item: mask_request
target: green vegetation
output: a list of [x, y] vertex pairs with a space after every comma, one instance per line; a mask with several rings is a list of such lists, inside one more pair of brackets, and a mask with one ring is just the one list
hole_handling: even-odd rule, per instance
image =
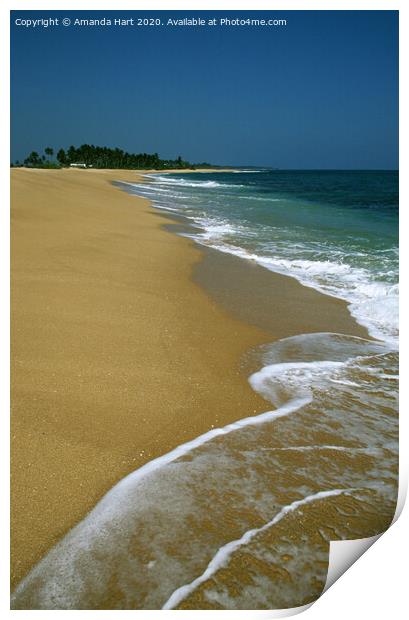
[[54, 153], [53, 149], [50, 147], [46, 147], [44, 151], [44, 155], [40, 156], [38, 152], [32, 151], [28, 157], [22, 162], [17, 161], [13, 164], [10, 165], [13, 167], [18, 167], [25, 166], [23, 167], [45, 168], [49, 168], [53, 169], [61, 167], [59, 163], [54, 161], [50, 159]]
[[158, 170], [173, 169], [192, 169], [212, 166], [208, 163], [192, 164], [179, 156], [173, 160], [161, 159], [157, 153], [152, 154], [142, 153], [129, 153], [118, 148], [110, 148], [84, 144], [78, 148], [71, 146], [66, 150], [60, 148], [56, 155], [57, 161], [53, 160], [54, 150], [50, 147], [46, 147], [41, 157], [35, 150], [21, 163], [17, 161], [11, 166], [22, 166], [36, 168], [56, 168], [67, 167], [73, 164], [102, 169], [154, 169]]

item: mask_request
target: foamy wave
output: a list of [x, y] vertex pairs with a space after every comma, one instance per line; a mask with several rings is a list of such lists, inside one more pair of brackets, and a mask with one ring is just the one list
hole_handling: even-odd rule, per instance
[[[148, 187], [154, 196], [155, 191], [164, 196], [174, 188], [175, 195], [166, 197], [175, 198], [175, 204], [169, 206], [181, 209], [185, 215], [204, 228], [203, 233], [191, 235], [196, 241], [247, 260], [252, 260], [271, 271], [295, 278], [302, 284], [315, 289], [322, 293], [342, 299], [348, 303], [350, 312], [356, 321], [366, 328], [372, 337], [385, 341], [397, 348], [399, 327], [398, 306], [399, 288], [395, 283], [394, 262], [397, 248], [380, 249], [374, 254], [367, 253], [358, 247], [350, 250], [312, 241], [302, 241], [291, 231], [271, 229], [272, 237], [268, 242], [268, 232], [258, 226], [253, 231], [251, 222], [240, 225], [212, 214], [201, 197], [190, 192], [183, 193], [184, 188], [220, 189], [224, 187], [242, 188], [247, 186], [227, 184], [213, 179], [202, 180], [154, 174], [150, 176], [154, 182]], [[240, 192], [240, 200], [258, 203], [279, 203], [287, 199], [255, 192]], [[266, 172], [262, 169], [241, 169], [233, 172], [237, 173]], [[192, 203], [192, 208], [180, 204], [181, 199]], [[256, 240], [251, 243], [252, 250], [248, 250], [249, 240]], [[285, 244], [286, 235], [292, 240]], [[259, 244], [256, 238], [261, 235]]]
[[253, 389], [274, 404], [282, 399], [283, 386], [287, 393], [289, 386], [291, 391], [295, 391], [298, 397], [302, 397], [311, 401], [312, 397], [311, 387], [316, 377], [321, 378], [323, 373], [329, 373], [334, 370], [339, 369], [344, 365], [344, 362], [338, 361], [313, 361], [311, 362], [298, 362], [276, 363], [264, 367], [259, 371], [251, 375], [249, 382]]
[[290, 398], [302, 398], [314, 403], [325, 402], [325, 395], [333, 389], [337, 389], [337, 407], [339, 411], [343, 409], [351, 411], [352, 406], [350, 399], [355, 399], [356, 391], [359, 387], [360, 401], [363, 408], [365, 402], [370, 403], [374, 397], [379, 405], [382, 392], [385, 408], [394, 406], [396, 374], [393, 369], [396, 365], [396, 354], [388, 344], [340, 334], [323, 333], [319, 334], [303, 334], [283, 339], [264, 347], [265, 351], [263, 356], [264, 366], [250, 376], [249, 381], [254, 390], [277, 407]]
[[162, 205], [156, 202], [155, 205], [156, 208], [163, 210], [175, 213], [179, 213], [179, 209], [173, 208], [168, 206]]
[[[114, 578], [122, 597], [121, 608], [134, 609], [172, 608], [229, 560], [235, 550], [303, 504], [360, 487], [378, 489], [380, 480], [388, 480], [389, 471], [385, 456], [396, 453], [394, 421], [389, 402], [380, 402], [379, 380], [390, 371], [389, 359], [381, 363], [389, 348], [381, 343], [335, 334], [307, 334], [284, 339], [266, 347], [263, 354], [264, 367], [250, 378], [252, 385], [272, 403], [281, 403], [276, 409], [210, 431], [139, 468], [112, 488], [82, 522], [75, 527], [39, 562], [17, 588], [12, 597], [12, 609], [87, 609], [104, 604]], [[343, 459], [354, 459], [359, 451], [370, 460], [363, 479], [360, 470], [326, 467], [333, 459], [332, 450], [343, 451]], [[360, 401], [348, 385], [331, 386], [332, 379], [347, 380], [363, 367], [366, 380], [360, 380]], [[228, 513], [234, 522], [237, 539], [233, 541], [230, 527], [218, 532], [217, 524], [227, 497], [232, 498]], [[305, 466], [300, 477], [294, 470], [289, 478], [288, 456], [285, 451], [305, 451]], [[247, 518], [256, 511], [261, 524], [274, 515], [263, 527], [254, 530], [254, 520]], [[215, 523], [214, 536], [209, 536], [209, 528], [200, 526], [203, 519]], [[321, 432], [335, 444], [316, 444]], [[284, 484], [289, 496], [283, 501], [277, 491]], [[394, 496], [389, 484], [383, 484], [380, 492]], [[276, 484], [271, 486], [272, 471]], [[317, 455], [310, 463], [310, 453]], [[303, 498], [291, 503], [293, 497]]]
[[[129, 518], [129, 514], [137, 513], [138, 492], [141, 496], [139, 502], [148, 494], [140, 485], [152, 483], [153, 493], [155, 489], [154, 475], [159, 470], [168, 471], [167, 466], [220, 436], [225, 436], [252, 426], [256, 427], [296, 412], [309, 402], [309, 398], [294, 398], [273, 411], [267, 411], [259, 415], [244, 418], [220, 428], [215, 428], [192, 440], [179, 446], [170, 452], [147, 463], [121, 480], [104, 496], [87, 517], [71, 530], [31, 571], [18, 586], [12, 596], [12, 608], [24, 608], [25, 597], [30, 597], [34, 589], [38, 608], [54, 608], [67, 609], [78, 608], [82, 596], [87, 597], [87, 583], [82, 570], [88, 575], [88, 579], [94, 578], [92, 549], [98, 549], [99, 545], [106, 547], [110, 536], [114, 538], [127, 528], [125, 521]], [[98, 586], [104, 588], [102, 577], [97, 574]], [[80, 569], [81, 559], [85, 563]], [[114, 547], [109, 553], [117, 552]]]
[[309, 503], [322, 500], [331, 497], [343, 494], [349, 494], [356, 489], [350, 489], [337, 489], [326, 491], [322, 491], [308, 496], [294, 502], [282, 508], [278, 514], [266, 524], [260, 527], [248, 531], [239, 539], [232, 541], [221, 547], [208, 565], [205, 571], [191, 583], [182, 586], [173, 592], [162, 608], [165, 610], [172, 610], [197, 589], [198, 586], [208, 580], [218, 571], [228, 563], [233, 553], [243, 546], [247, 544], [256, 536], [269, 529], [279, 522], [288, 514]]
[[361, 268], [356, 268], [342, 262], [284, 258], [268, 256], [249, 252], [242, 248], [228, 244], [223, 242], [223, 234], [238, 231], [227, 224], [208, 225], [204, 233], [195, 236], [196, 240], [219, 250], [254, 262], [271, 271], [295, 278], [302, 284], [325, 294], [342, 299], [348, 303], [350, 312], [357, 322], [367, 328], [370, 335], [375, 338], [383, 340], [396, 347], [398, 343], [399, 317], [399, 285], [374, 280], [374, 275], [368, 270]]
[[129, 485], [133, 485], [148, 474], [180, 458], [186, 454], [215, 438], [249, 426], [259, 425], [259, 424], [286, 416], [296, 411], [310, 402], [310, 397], [297, 397], [289, 400], [280, 407], [272, 411], [268, 411], [258, 415], [244, 418], [220, 428], [215, 428], [187, 443], [180, 445], [172, 451], [150, 462], [121, 480], [105, 497], [107, 497], [115, 490], [117, 491]]
[[[280, 241], [280, 231], [272, 229], [275, 239], [254, 251], [250, 251], [240, 246], [242, 239], [245, 246], [251, 238], [257, 240], [251, 244], [257, 244], [258, 234], [265, 234], [263, 230], [253, 229], [244, 223], [240, 224], [218, 217], [205, 215], [199, 208], [197, 213], [186, 204], [181, 204], [181, 199], [189, 203], [195, 197], [182, 194], [183, 187], [217, 188], [231, 186], [212, 180], [201, 181], [157, 175], [151, 175], [154, 182], [148, 185], [134, 184], [135, 190], [155, 201], [155, 194], [164, 199], [157, 207], [167, 210], [181, 211], [190, 219], [202, 228], [203, 232], [190, 235], [196, 241], [223, 252], [232, 254], [244, 259], [254, 261], [264, 268], [296, 279], [302, 284], [325, 294], [347, 301], [351, 314], [357, 322], [366, 328], [371, 336], [384, 341], [397, 348], [398, 344], [399, 318], [399, 286], [393, 282], [395, 276], [390, 267], [390, 261], [395, 259], [396, 247], [377, 251], [385, 256], [384, 269], [380, 271], [352, 265], [345, 261], [361, 263], [369, 257], [361, 251], [356, 250], [347, 255], [345, 251], [338, 248], [325, 247], [321, 244], [307, 244], [296, 240], [289, 245]], [[263, 196], [243, 195], [244, 200], [279, 203], [280, 198]], [[176, 203], [165, 206], [163, 202], [174, 197]], [[321, 255], [319, 259], [313, 258], [316, 254]], [[325, 261], [324, 255], [330, 256]], [[239, 184], [230, 187], [241, 187]]]
[[[217, 239], [223, 239], [227, 235], [236, 234], [238, 231], [238, 227], [233, 225], [229, 222], [225, 220], [214, 220], [210, 221], [206, 218], [201, 218], [199, 217], [195, 219], [197, 223], [204, 228], [204, 232], [200, 234], [200, 238], [209, 242], [213, 241]], [[192, 236], [196, 239], [197, 235]]]
[[232, 170], [231, 172], [236, 174], [240, 174], [244, 173], [248, 174], [253, 173], [259, 173], [268, 172], [268, 169], [256, 169], [258, 170], [250, 169], [242, 169], [238, 170]]
[[[155, 188], [159, 185], [170, 186], [184, 187], [199, 188], [221, 188], [226, 187], [231, 188], [244, 187], [240, 185], [223, 183], [212, 180], [201, 181], [197, 180], [190, 179], [176, 178], [168, 176], [152, 175], [155, 181]], [[149, 177], [151, 175], [145, 175]]]
[[242, 199], [253, 201], [264, 202], [284, 202], [288, 199], [280, 198], [271, 198], [252, 196], [243, 196]]

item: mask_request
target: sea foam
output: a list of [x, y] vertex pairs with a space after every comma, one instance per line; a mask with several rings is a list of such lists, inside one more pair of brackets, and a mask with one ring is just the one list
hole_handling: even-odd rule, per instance
[[[127, 476], [110, 490], [85, 519], [61, 540], [19, 585], [12, 597], [12, 608], [70, 609], [89, 608], [102, 604], [114, 575], [123, 596], [121, 608], [171, 608], [227, 562], [235, 550], [303, 504], [358, 487], [377, 491], [380, 479], [390, 479], [389, 467], [395, 467], [396, 442], [393, 417], [386, 411], [390, 406], [387, 400], [382, 401], [385, 415], [379, 412], [379, 378], [389, 370], [388, 347], [383, 344], [336, 334], [307, 334], [277, 341], [261, 350], [263, 367], [249, 378], [253, 386], [277, 408], [209, 431], [145, 465]], [[362, 363], [372, 372], [370, 383], [361, 381], [360, 402], [356, 402], [354, 389], [347, 385], [332, 386], [333, 379], [348, 379], [361, 372]], [[356, 453], [366, 460], [365, 478], [352, 467]], [[291, 453], [303, 452], [303, 470], [291, 469]], [[316, 432], [332, 437], [337, 443], [318, 445]], [[342, 451], [342, 470], [335, 468], [334, 451]], [[284, 488], [289, 497], [304, 495], [302, 500], [282, 502]], [[226, 514], [229, 528], [219, 528], [220, 516]], [[251, 518], [254, 513], [265, 526], [255, 528]], [[384, 483], [382, 493], [393, 497], [393, 491]], [[229, 541], [234, 530], [238, 535]]]
[[243, 546], [247, 544], [256, 536], [269, 529], [279, 522], [288, 514], [309, 503], [321, 500], [338, 495], [350, 493], [356, 489], [333, 489], [335, 490], [322, 491], [303, 498], [283, 507], [269, 522], [258, 528], [255, 528], [244, 533], [240, 539], [234, 540], [221, 547], [212, 559], [203, 573], [190, 583], [180, 587], [171, 595], [162, 608], [162, 609], [167, 610], [173, 609], [185, 599], [203, 583], [209, 579], [219, 570], [227, 564], [233, 553]]
[[[293, 213], [294, 203], [290, 195], [274, 191], [274, 186], [267, 192], [260, 193], [254, 179], [259, 177], [250, 176], [248, 185], [228, 183], [223, 175], [223, 181], [211, 179], [193, 179], [188, 176], [151, 175], [152, 181], [148, 195], [155, 202], [155, 192], [161, 193], [171, 187], [175, 190], [172, 207], [180, 210], [183, 215], [202, 227], [203, 231], [192, 235], [197, 242], [256, 263], [271, 271], [295, 278], [302, 284], [323, 293], [346, 301], [351, 314], [357, 322], [364, 326], [372, 337], [386, 341], [397, 349], [398, 339], [398, 303], [399, 289], [395, 276], [393, 258], [396, 247], [368, 249], [363, 233], [355, 233], [352, 223], [351, 232], [347, 231], [342, 241], [337, 237], [337, 245], [325, 239], [319, 242], [310, 240], [309, 231], [301, 236], [297, 234], [298, 223], [289, 218], [287, 225], [283, 213]], [[312, 208], [301, 201], [298, 207], [300, 221]], [[255, 220], [250, 206], [252, 202], [264, 209], [260, 214], [260, 221]], [[267, 214], [271, 220], [265, 229], [260, 228], [260, 222], [265, 220]], [[344, 216], [354, 222], [355, 210], [349, 210]], [[322, 217], [332, 217], [329, 208], [322, 211]], [[271, 178], [276, 180], [278, 173], [271, 173]], [[243, 174], [250, 174], [250, 170], [239, 170]], [[274, 226], [276, 208], [278, 225]], [[223, 188], [230, 190], [224, 197]], [[202, 189], [201, 193], [195, 193], [195, 188]], [[270, 174], [260, 168], [259, 173]]]

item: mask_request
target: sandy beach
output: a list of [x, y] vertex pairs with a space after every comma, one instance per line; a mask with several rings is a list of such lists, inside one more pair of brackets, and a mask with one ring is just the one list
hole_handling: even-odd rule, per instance
[[15, 170], [12, 174], [12, 295], [13, 303], [12, 382], [12, 581], [14, 585], [70, 527], [83, 517], [115, 482], [150, 459], [224, 421], [242, 417], [246, 411], [261, 411], [265, 406], [247, 384], [246, 377], [236, 373], [225, 374], [249, 346], [264, 341], [263, 332], [245, 326], [225, 315], [189, 278], [192, 265], [200, 259], [200, 252], [189, 242], [161, 230], [162, 219], [152, 212], [146, 200], [132, 198], [109, 184], [114, 179], [135, 180], [140, 177], [135, 172]]
[[[217, 280], [210, 255], [203, 262], [203, 252], [189, 240], [178, 236], [162, 227], [170, 221], [152, 208], [147, 200], [129, 195], [112, 185], [112, 181], [138, 182], [141, 172], [117, 170], [41, 170], [17, 169], [12, 171], [12, 582], [13, 588], [55, 543], [80, 521], [116, 482], [145, 463], [208, 430], [272, 408], [249, 387], [248, 377], [241, 367], [242, 356], [255, 346], [300, 332], [331, 331], [366, 337], [366, 330], [352, 321], [345, 303], [303, 287], [294, 280], [256, 268], [241, 281], [241, 290], [249, 292], [246, 307], [251, 305], [251, 283], [268, 276], [273, 291], [268, 321], [260, 311], [233, 310], [240, 307], [233, 292], [227, 300], [223, 281]], [[234, 283], [237, 259], [227, 259], [225, 276]]]
[[[331, 555], [331, 543], [366, 540], [387, 530], [397, 513], [399, 478], [399, 15], [397, 11], [299, 11], [193, 10], [186, 16], [171, 10], [57, 10], [12, 10], [9, 17], [9, 107], [11, 348], [10, 363], [10, 610], [201, 610], [300, 610], [315, 601], [359, 554], [357, 545], [334, 545], [341, 551]], [[368, 602], [369, 608], [396, 596], [391, 583]], [[354, 602], [345, 596], [339, 614], [349, 616]]]

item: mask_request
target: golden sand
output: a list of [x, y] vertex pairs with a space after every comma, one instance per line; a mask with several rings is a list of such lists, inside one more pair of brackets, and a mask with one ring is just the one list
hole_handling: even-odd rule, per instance
[[[148, 461], [212, 428], [266, 410], [266, 403], [252, 391], [239, 365], [242, 355], [252, 347], [272, 340], [271, 332], [250, 326], [230, 315], [191, 280], [192, 267], [201, 260], [201, 251], [191, 242], [162, 229], [167, 219], [151, 209], [147, 200], [126, 194], [110, 184], [115, 180], [137, 182], [142, 176], [134, 171], [56, 170], [12, 170], [12, 582], [15, 586], [28, 571], [119, 479]], [[278, 276], [278, 287], [286, 280], [288, 287], [278, 291], [282, 309], [286, 295], [302, 304], [303, 322], [308, 323], [306, 316], [336, 329], [338, 315], [353, 334], [359, 332], [342, 302], [309, 291], [301, 300], [305, 288]], [[281, 309], [274, 336], [287, 335]]]
[[109, 183], [114, 180], [134, 181], [141, 177], [134, 172], [65, 170], [55, 171], [21, 169], [12, 171], [12, 584], [16, 584], [59, 538], [81, 519], [116, 481], [149, 460], [216, 425], [265, 408], [264, 402], [250, 390], [245, 376], [233, 371], [246, 348], [267, 339], [262, 332], [234, 321], [208, 299], [204, 292], [189, 281], [192, 264], [200, 259], [200, 252], [188, 241], [160, 229], [164, 219], [154, 215], [147, 201], [121, 192]]

